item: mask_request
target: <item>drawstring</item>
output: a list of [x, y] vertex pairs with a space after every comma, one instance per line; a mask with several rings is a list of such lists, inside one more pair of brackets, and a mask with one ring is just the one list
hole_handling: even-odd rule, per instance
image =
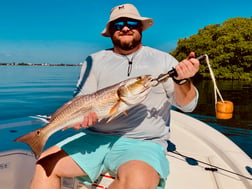
[[140, 51], [136, 51], [138, 52], [134, 53], [132, 57], [131, 56], [131, 60], [127, 55], [123, 55], [127, 58], [128, 62], [128, 66], [127, 75], [129, 77], [131, 73], [132, 69], [133, 60], [138, 53]]
[[129, 77], [132, 69], [132, 60], [130, 61], [128, 61], [128, 70], [127, 74]]

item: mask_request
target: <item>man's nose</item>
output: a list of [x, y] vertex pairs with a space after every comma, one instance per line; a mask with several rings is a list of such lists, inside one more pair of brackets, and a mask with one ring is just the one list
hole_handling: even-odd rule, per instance
[[121, 31], [126, 32], [127, 32], [131, 29], [129, 27], [125, 25], [124, 27], [123, 25], [123, 29], [122, 27]]

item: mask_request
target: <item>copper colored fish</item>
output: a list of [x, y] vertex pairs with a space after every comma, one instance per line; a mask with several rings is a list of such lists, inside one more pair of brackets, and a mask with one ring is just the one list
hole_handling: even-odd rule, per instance
[[138, 104], [144, 100], [149, 93], [150, 89], [153, 85], [153, 81], [150, 75], [145, 75], [126, 80], [109, 87], [97, 91], [97, 92], [87, 95], [78, 96], [66, 103], [62, 106], [52, 115], [50, 123], [43, 127], [33, 131], [18, 138], [14, 140], [18, 142], [23, 142], [29, 145], [32, 150], [38, 158], [42, 152], [48, 138], [54, 133], [64, 128], [74, 126], [74, 124], [78, 122], [82, 122], [83, 116], [91, 112], [96, 112], [98, 120], [104, 119], [108, 119], [107, 122], [111, 120], [123, 112], [127, 112], [128, 109]]

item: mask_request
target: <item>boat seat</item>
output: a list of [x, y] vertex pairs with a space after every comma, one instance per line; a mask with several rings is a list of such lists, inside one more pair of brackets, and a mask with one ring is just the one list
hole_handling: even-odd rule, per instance
[[72, 178], [62, 178], [62, 189], [94, 189], [99, 188], [106, 189], [115, 178], [116, 175], [112, 172], [105, 172], [107, 173], [102, 173], [98, 179], [91, 185], [86, 185], [79, 181], [79, 180]]

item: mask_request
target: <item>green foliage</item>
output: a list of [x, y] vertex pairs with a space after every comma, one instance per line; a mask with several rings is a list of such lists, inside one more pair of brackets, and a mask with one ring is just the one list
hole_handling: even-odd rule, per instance
[[[171, 54], [179, 60], [186, 58], [191, 51], [195, 52], [197, 56], [204, 54], [207, 54], [209, 57], [210, 63], [213, 70], [216, 78], [223, 79], [233, 79], [248, 80], [252, 80], [252, 18], [244, 18], [238, 17], [229, 19], [221, 24], [208, 25], [198, 31], [198, 34], [193, 35], [188, 38], [179, 39], [177, 43], [177, 47]], [[202, 63], [200, 69], [198, 76], [205, 78], [210, 78], [209, 70], [206, 64]]]

